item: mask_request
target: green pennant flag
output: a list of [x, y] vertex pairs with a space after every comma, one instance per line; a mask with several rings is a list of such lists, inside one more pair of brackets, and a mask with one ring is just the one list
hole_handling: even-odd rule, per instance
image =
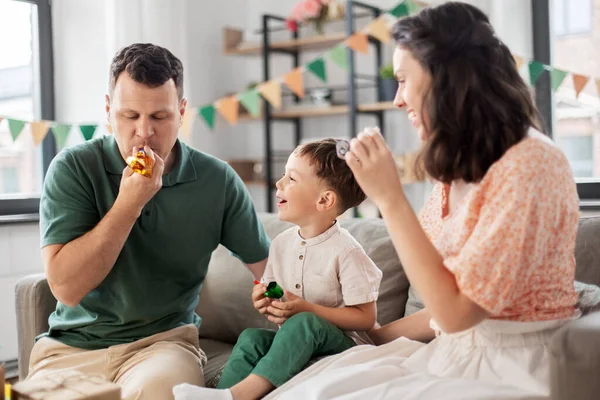
[[241, 94], [239, 99], [241, 103], [248, 111], [252, 116], [257, 117], [260, 115], [260, 106], [259, 108], [260, 101], [260, 97], [257, 88], [253, 88], [248, 90]]
[[397, 18], [410, 15], [409, 14], [409, 7], [407, 3], [407, 1], [404, 1], [399, 4], [393, 8], [387, 12]]
[[79, 127], [82, 134], [86, 141], [89, 141], [93, 137], [97, 127], [97, 125], [80, 125]]
[[324, 82], [327, 83], [325, 64], [324, 60], [321, 56], [311, 62], [307, 65], [307, 69], [310, 71], [320, 79]]
[[551, 77], [551, 83], [553, 91], [556, 91], [560, 86], [568, 74], [568, 72], [561, 70], [552, 68], [551, 73], [550, 71]]
[[407, 7], [408, 11], [408, 15], [412, 15], [418, 13], [423, 7], [411, 0], [406, 0], [405, 3]]
[[7, 120], [9, 127], [10, 132], [13, 139], [13, 142], [17, 140], [18, 137], [22, 131], [24, 127], [26, 122], [21, 120], [11, 119], [7, 118]]
[[56, 124], [53, 128], [52, 126], [52, 131], [56, 140], [56, 144], [58, 149], [64, 148], [71, 128], [71, 125], [67, 124]]
[[544, 71], [545, 71], [545, 66], [544, 64], [534, 60], [529, 63], [529, 67], [530, 83], [531, 85], [535, 85], [536, 82]]
[[344, 45], [339, 45], [328, 51], [329, 59], [341, 68], [347, 70], [348, 66], [348, 62], [347, 49]]
[[211, 130], [214, 129], [215, 119], [215, 109], [214, 105], [210, 104], [210, 105], [205, 106], [198, 109], [199, 116], [200, 114], [206, 123]]

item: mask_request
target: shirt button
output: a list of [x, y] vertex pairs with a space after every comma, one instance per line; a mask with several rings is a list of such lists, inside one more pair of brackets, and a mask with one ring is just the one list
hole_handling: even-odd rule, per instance
[[302, 246], [305, 246], [306, 244], [305, 240], [304, 242], [303, 240], [301, 243]]
[[299, 258], [299, 260], [303, 260], [304, 256], [302, 255], [300, 255]]
[[300, 289], [301, 287], [301, 285], [300, 284], [296, 284], [295, 287], [296, 289]]
[[150, 215], [150, 211], [146, 210], [144, 213], [145, 216], [149, 216]]

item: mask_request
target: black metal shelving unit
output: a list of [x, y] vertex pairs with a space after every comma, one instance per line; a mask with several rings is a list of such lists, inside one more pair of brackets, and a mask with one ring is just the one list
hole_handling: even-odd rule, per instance
[[[294, 141], [296, 146], [300, 144], [302, 137], [302, 116], [273, 118], [272, 106], [264, 100], [264, 111], [262, 116], [264, 125], [264, 148], [265, 154], [264, 161], [266, 201], [267, 212], [274, 212], [274, 173], [273, 124], [278, 123], [293, 124]], [[357, 133], [357, 119], [361, 114], [374, 116], [378, 126], [383, 127], [385, 120], [385, 113], [383, 109], [371, 109], [361, 110], [358, 103], [357, 91], [359, 87], [356, 80], [365, 78], [365, 76], [356, 72], [355, 53], [348, 47], [347, 51], [348, 63], [347, 86], [343, 89], [348, 91], [348, 105], [347, 116], [349, 124], [349, 131], [348, 138], [354, 137]], [[292, 49], [273, 47], [271, 41], [272, 32], [283, 30], [280, 25], [286, 21], [284, 17], [264, 13], [262, 17], [262, 28], [259, 32], [262, 36], [263, 81], [272, 80], [270, 62], [271, 56], [275, 54], [283, 54], [291, 57], [292, 68], [300, 67], [300, 55], [303, 50], [299, 48]], [[347, 38], [355, 33], [356, 19], [360, 17], [370, 17], [374, 19], [380, 16], [384, 11], [377, 7], [364, 3], [352, 0], [347, 0], [345, 16], [345, 33]], [[383, 51], [381, 42], [370, 37], [369, 42], [375, 49], [375, 76], [369, 77], [374, 81], [377, 92], [377, 101], [381, 102], [382, 96], [378, 73], [383, 63]], [[294, 32], [290, 35], [292, 40], [300, 39], [298, 32]], [[280, 27], [272, 28], [271, 23], [278, 23]], [[293, 94], [295, 104], [301, 100]], [[354, 209], [354, 215], [358, 216], [358, 210]], [[354, 14], [360, 10], [361, 14]]]

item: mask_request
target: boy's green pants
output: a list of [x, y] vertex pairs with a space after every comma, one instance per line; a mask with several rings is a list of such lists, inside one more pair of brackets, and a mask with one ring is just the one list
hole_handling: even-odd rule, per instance
[[287, 320], [278, 331], [263, 329], [246, 329], [240, 335], [231, 355], [227, 362], [218, 385], [221, 389], [229, 388], [240, 382], [251, 374], [262, 376], [278, 387], [300, 372], [312, 357], [338, 354], [352, 347], [356, 344], [338, 328], [326, 320], [311, 313], [298, 313]]

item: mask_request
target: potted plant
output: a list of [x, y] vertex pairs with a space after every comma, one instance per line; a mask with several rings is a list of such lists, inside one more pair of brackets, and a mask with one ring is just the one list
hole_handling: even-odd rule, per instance
[[298, 25], [305, 22], [313, 23], [318, 34], [323, 34], [323, 25], [326, 21], [338, 19], [342, 17], [344, 13], [344, 9], [339, 0], [303, 0], [298, 2], [286, 20], [286, 23], [289, 30], [294, 32], [298, 30]]
[[392, 64], [388, 64], [381, 67], [379, 74], [379, 84], [381, 95], [380, 101], [386, 102], [393, 101], [396, 95], [398, 88], [398, 83], [394, 75]]

